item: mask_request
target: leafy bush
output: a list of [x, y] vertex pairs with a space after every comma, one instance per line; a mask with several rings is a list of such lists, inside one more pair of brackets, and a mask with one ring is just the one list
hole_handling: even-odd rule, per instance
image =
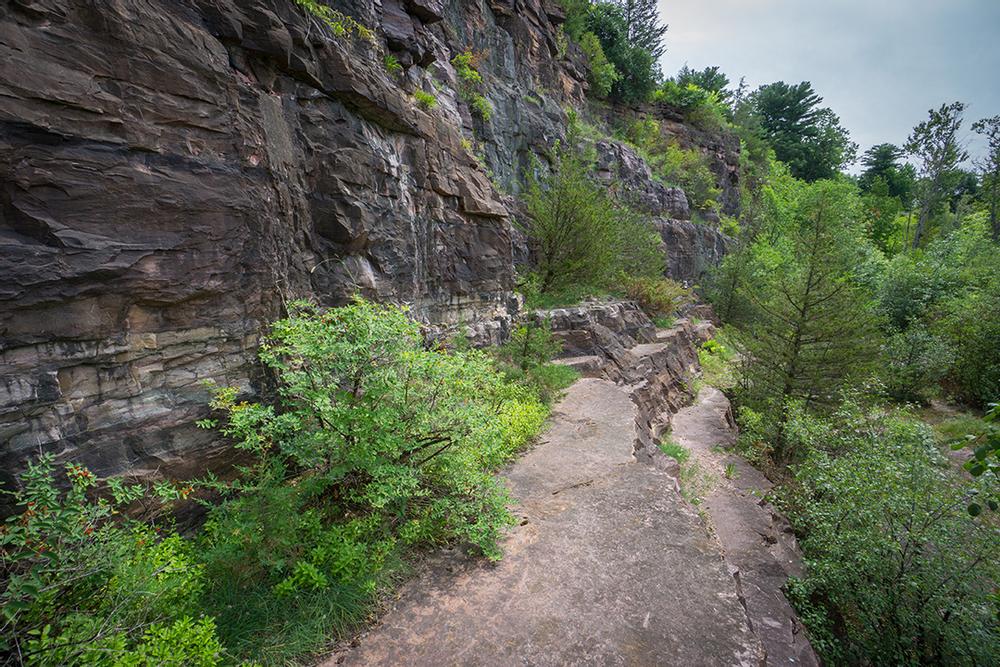
[[795, 469], [796, 486], [785, 494], [784, 505], [794, 525], [804, 536], [800, 543], [806, 556], [807, 577], [790, 582], [789, 591], [816, 648], [828, 664], [995, 664], [1000, 658], [1000, 638], [991, 597], [993, 583], [1000, 572], [994, 555], [1000, 543], [997, 525], [972, 519], [965, 510], [970, 486], [951, 472], [934, 446], [929, 429], [911, 420], [875, 415], [860, 423], [830, 423], [811, 428], [825, 439], [839, 440], [844, 453], [835, 457], [815, 446], [806, 461]]
[[615, 68], [620, 77], [612, 83], [611, 96], [616, 100], [631, 104], [647, 101], [653, 93], [660, 77], [656, 56], [647, 48], [634, 42], [629, 36], [628, 22], [621, 7], [610, 3], [598, 3], [590, 7], [585, 20], [586, 30], [594, 34], [600, 42], [605, 56]]
[[597, 98], [604, 99], [609, 96], [614, 86], [621, 78], [614, 64], [609, 61], [597, 36], [591, 32], [586, 32], [581, 37], [579, 43], [582, 50], [587, 57], [589, 70], [588, 79], [592, 91]]
[[363, 39], [374, 42], [375, 36], [371, 30], [350, 16], [341, 12], [318, 0], [293, 0], [297, 5], [322, 23], [333, 32], [335, 36], [340, 37], [357, 35]]
[[628, 298], [636, 301], [646, 314], [652, 317], [664, 316], [673, 314], [681, 307], [693, 301], [694, 297], [690, 290], [672, 279], [660, 277], [654, 278], [638, 277], [634, 278], [625, 276], [623, 281]]
[[592, 178], [594, 152], [581, 141], [579, 126], [572, 120], [565, 141], [555, 144], [551, 173], [533, 177], [529, 182], [525, 200], [530, 218], [521, 224], [530, 242], [537, 275], [537, 291], [543, 295], [553, 295], [569, 289], [585, 292], [606, 291], [614, 285], [622, 272], [631, 275], [659, 272], [662, 262], [659, 237], [647, 219], [631, 210], [616, 204], [609, 196], [606, 189]]
[[[945, 314], [937, 328], [946, 336], [954, 353], [954, 362], [948, 374], [949, 385], [959, 397], [973, 405], [983, 407], [1000, 397], [1000, 316], [1000, 270], [987, 277], [980, 286], [965, 290], [949, 300], [945, 310]], [[1000, 259], [1000, 253], [996, 253], [995, 258]]]
[[889, 396], [897, 400], [904, 401], [922, 402], [930, 398], [939, 381], [945, 376], [951, 366], [953, 356], [950, 348], [942, 338], [933, 334], [920, 324], [914, 324], [903, 331], [888, 338], [883, 348], [884, 362], [881, 369], [882, 380]]
[[48, 665], [106, 664], [139, 665], [165, 664], [161, 658], [170, 656], [168, 664], [217, 665], [223, 652], [210, 618], [195, 619], [199, 613], [198, 599], [204, 584], [202, 569], [197, 565], [189, 544], [176, 535], [115, 517], [119, 510], [140, 495], [140, 489], [117, 484], [102, 491], [113, 498], [89, 499], [98, 486], [93, 474], [77, 465], [66, 465], [67, 491], [58, 490], [52, 455], [43, 455], [20, 477], [21, 489], [12, 494], [20, 513], [10, 517], [0, 533], [0, 562], [3, 578], [0, 594], [0, 655], [16, 655], [29, 664]]
[[722, 342], [728, 334], [720, 331], [716, 337], [705, 342], [698, 351], [699, 363], [702, 372], [701, 379], [706, 384], [726, 392], [735, 387], [736, 380], [732, 363], [736, 353], [731, 346]]
[[261, 360], [277, 374], [279, 403], [275, 406], [239, 402], [234, 389], [218, 389], [213, 406], [225, 412], [223, 423], [207, 422], [202, 426], [217, 426], [250, 456], [237, 482], [220, 487], [232, 496], [211, 512], [199, 544], [211, 584], [206, 605], [219, 617], [221, 635], [237, 653], [250, 656], [262, 652], [278, 663], [292, 654], [314, 648], [332, 633], [342, 632], [362, 618], [373, 595], [393, 572], [407, 549], [421, 545], [447, 543], [470, 544], [493, 560], [500, 557], [499, 539], [512, 522], [506, 488], [492, 473], [540, 429], [547, 411], [529, 390], [504, 378], [488, 355], [482, 351], [425, 349], [419, 327], [403, 309], [360, 301], [328, 311], [300, 301], [290, 306], [289, 317], [275, 323], [260, 350]]
[[558, 397], [560, 393], [578, 378], [578, 372], [567, 366], [549, 363], [562, 349], [562, 343], [553, 337], [548, 320], [540, 323], [531, 320], [515, 328], [509, 341], [497, 349], [495, 353], [501, 369], [509, 379], [524, 385], [541, 398], [543, 402], [550, 403]]
[[667, 79], [653, 95], [653, 101], [668, 104], [682, 111], [687, 121], [704, 130], [711, 131], [717, 131], [727, 126], [726, 113], [726, 108], [720, 99], [718, 93], [706, 90], [693, 83], [680, 84], [672, 79]]
[[492, 118], [493, 108], [491, 104], [479, 91], [484, 81], [476, 66], [477, 57], [471, 50], [467, 50], [457, 55], [451, 61], [456, 71], [460, 83], [459, 91], [460, 95], [470, 106], [473, 112], [487, 122]]
[[414, 92], [414, 97], [420, 107], [428, 110], [432, 110], [437, 106], [438, 102], [437, 98], [433, 95], [422, 90], [418, 89]]
[[693, 207], [700, 210], [716, 210], [719, 206], [717, 198], [721, 192], [717, 185], [716, 177], [709, 167], [707, 159], [698, 149], [683, 149], [673, 141], [666, 144], [662, 152], [654, 156], [654, 165], [658, 174], [665, 183], [683, 188]]
[[651, 167], [655, 176], [665, 184], [683, 188], [691, 205], [698, 210], [718, 210], [717, 198], [721, 192], [717, 185], [716, 177], [710, 168], [707, 158], [697, 148], [683, 149], [673, 140], [668, 141], [664, 139], [659, 122], [649, 117], [638, 120], [629, 125], [625, 133], [625, 139], [636, 147]]

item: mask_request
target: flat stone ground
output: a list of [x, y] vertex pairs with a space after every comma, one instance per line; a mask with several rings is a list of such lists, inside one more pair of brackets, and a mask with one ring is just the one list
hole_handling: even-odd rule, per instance
[[768, 665], [819, 665], [818, 661], [793, 610], [781, 590], [789, 575], [800, 574], [800, 559], [794, 539], [784, 522], [762, 498], [773, 486], [767, 478], [741, 458], [723, 451], [735, 440], [736, 432], [728, 417], [731, 409], [727, 398], [715, 388], [704, 387], [693, 405], [682, 409], [672, 418], [672, 440], [690, 451], [693, 459], [713, 482], [701, 505], [723, 549], [727, 562], [738, 576], [740, 590], [753, 631], [760, 639], [766, 652]]
[[573, 385], [554, 411], [553, 424], [541, 443], [515, 463], [506, 474], [523, 521], [506, 542], [504, 560], [494, 565], [456, 553], [443, 553], [406, 585], [378, 625], [349, 646], [330, 655], [324, 665], [760, 665], [764, 654], [753, 634], [717, 542], [709, 536], [701, 520], [676, 492], [673, 478], [656, 468], [635, 462], [631, 454], [635, 428], [635, 409], [625, 389], [604, 380], [584, 378]]

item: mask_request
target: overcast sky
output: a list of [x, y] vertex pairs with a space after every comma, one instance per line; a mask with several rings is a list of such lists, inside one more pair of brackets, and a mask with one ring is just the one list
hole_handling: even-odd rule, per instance
[[[670, 25], [666, 37], [667, 52], [661, 60], [665, 76], [674, 74], [685, 63], [696, 69], [718, 64], [734, 83], [743, 75], [751, 87], [780, 80], [792, 83], [808, 79], [864, 150], [883, 141], [902, 145], [913, 126], [927, 116], [927, 110], [958, 99], [968, 104], [964, 131], [971, 136], [970, 123], [982, 117], [1000, 114], [1000, 0], [659, 0], [661, 18]], [[969, 147], [976, 153], [980, 145], [975, 142]]]

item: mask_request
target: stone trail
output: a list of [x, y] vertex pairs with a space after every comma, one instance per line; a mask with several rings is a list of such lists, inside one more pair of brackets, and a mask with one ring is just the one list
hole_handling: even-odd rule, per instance
[[375, 627], [327, 657], [326, 665], [765, 665], [765, 649], [756, 633], [721, 543], [707, 531], [703, 520], [679, 494], [675, 469], [654, 444], [685, 398], [690, 400], [686, 380], [696, 365], [696, 343], [708, 334], [704, 327], [683, 319], [669, 331], [651, 332], [647, 321], [631, 327], [628, 307], [616, 304], [555, 312], [552, 327], [565, 340], [576, 364], [593, 376], [578, 381], [557, 406], [544, 440], [506, 471], [521, 522], [505, 542], [505, 558], [495, 566], [454, 551], [438, 554], [406, 585]]
[[695, 403], [680, 410], [673, 418], [671, 435], [675, 442], [691, 451], [692, 459], [713, 479], [712, 488], [704, 495], [701, 507], [722, 547], [726, 561], [735, 577], [753, 632], [761, 639], [769, 665], [820, 665], [802, 627], [781, 589], [788, 577], [801, 574], [800, 555], [790, 527], [763, 498], [772, 487], [771, 482], [742, 458], [724, 450], [732, 444], [736, 435], [729, 402], [721, 392], [706, 386], [699, 394]]

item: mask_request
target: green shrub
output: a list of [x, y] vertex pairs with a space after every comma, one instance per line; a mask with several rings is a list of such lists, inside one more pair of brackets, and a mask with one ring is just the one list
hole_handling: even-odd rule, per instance
[[[948, 373], [948, 385], [960, 398], [973, 405], [983, 407], [1000, 397], [1000, 305], [1000, 272], [996, 272], [973, 289], [968, 289], [949, 299], [944, 309], [944, 317], [934, 328], [945, 336], [954, 352], [954, 361]], [[1000, 252], [995, 258], [1000, 262]]]
[[594, 33], [586, 32], [581, 36], [579, 44], [587, 58], [589, 70], [588, 79], [594, 96], [600, 99], [606, 99], [610, 94], [613, 87], [621, 78], [614, 64], [610, 62], [604, 52], [600, 41]]
[[646, 117], [638, 120], [629, 125], [625, 133], [625, 139], [636, 147], [651, 167], [655, 176], [667, 185], [681, 187], [685, 192], [692, 206], [699, 210], [718, 210], [717, 198], [722, 192], [717, 186], [717, 180], [709, 165], [708, 159], [697, 149], [683, 149], [673, 140], [668, 141], [663, 137], [659, 122], [654, 119]]
[[430, 111], [438, 105], [438, 100], [434, 95], [418, 89], [414, 93], [414, 97], [420, 107]]
[[490, 102], [482, 95], [478, 93], [471, 93], [468, 100], [472, 111], [483, 120], [488, 122], [492, 117], [494, 110]]
[[662, 102], [681, 110], [685, 115], [687, 121], [704, 130], [717, 131], [727, 126], [726, 109], [716, 92], [705, 90], [693, 83], [682, 85], [671, 79], [667, 79], [653, 95], [653, 101]]
[[727, 335], [720, 330], [716, 337], [705, 342], [698, 351], [699, 363], [702, 373], [701, 379], [706, 384], [721, 390], [726, 391], [734, 389], [736, 385], [735, 369], [733, 367], [735, 352], [730, 344], [725, 344], [721, 341]]
[[75, 465], [66, 465], [67, 491], [58, 490], [52, 455], [42, 455], [20, 478], [21, 489], [12, 494], [20, 512], [9, 518], [0, 533], [0, 564], [3, 577], [0, 593], [0, 654], [19, 654], [27, 664], [46, 665], [116, 664], [139, 665], [165, 664], [159, 658], [169, 655], [175, 661], [169, 664], [217, 665], [223, 655], [210, 618], [193, 619], [199, 615], [199, 598], [205, 581], [188, 543], [176, 535], [115, 516], [126, 504], [138, 498], [141, 489], [117, 483], [100, 491], [111, 498], [90, 499], [99, 487], [92, 472]]
[[484, 82], [483, 78], [476, 66], [477, 57], [470, 49], [454, 56], [451, 62], [455, 68], [459, 81], [459, 95], [467, 102], [474, 113], [487, 122], [492, 118], [493, 108], [490, 102], [479, 92]]
[[418, 326], [402, 308], [359, 301], [345, 307], [325, 310], [300, 301], [291, 305], [288, 318], [275, 322], [259, 353], [262, 361], [277, 375], [279, 401], [275, 406], [240, 402], [232, 389], [218, 389], [213, 405], [226, 414], [219, 428], [250, 456], [237, 482], [220, 487], [231, 496], [211, 512], [199, 545], [211, 585], [205, 606], [216, 614], [222, 637], [236, 653], [250, 657], [264, 653], [274, 663], [315, 648], [332, 635], [341, 635], [364, 617], [373, 597], [395, 571], [408, 548], [453, 542], [472, 546], [493, 560], [500, 557], [499, 539], [512, 523], [506, 488], [492, 473], [539, 431], [547, 411], [531, 390], [505, 379], [486, 352], [467, 350], [426, 349]]
[[549, 363], [562, 349], [562, 343], [553, 337], [548, 321], [540, 323], [530, 321], [515, 328], [509, 341], [495, 351], [500, 367], [510, 379], [526, 386], [546, 403], [550, 403], [556, 399], [560, 393], [578, 378], [578, 372], [567, 366]]
[[[611, 86], [611, 97], [616, 100], [630, 104], [640, 103], [648, 100], [656, 88], [660, 75], [657, 57], [649, 48], [654, 45], [639, 43], [629, 35], [628, 21], [622, 8], [612, 3], [597, 3], [590, 6], [585, 18], [585, 29], [596, 36], [608, 61], [614, 66], [619, 76]], [[659, 35], [653, 36], [653, 41], [658, 45], [663, 31]]]
[[687, 463], [691, 455], [689, 450], [669, 439], [661, 441], [658, 446], [663, 453], [672, 458], [682, 465]]
[[335, 36], [339, 37], [356, 35], [368, 41], [374, 42], [375, 36], [371, 30], [350, 16], [332, 8], [319, 0], [293, 0], [298, 6], [313, 16], [330, 29]]
[[537, 287], [539, 295], [552, 295], [571, 290], [593, 293], [610, 290], [623, 272], [629, 275], [644, 275], [654, 272], [659, 273], [662, 262], [659, 237], [648, 220], [634, 211], [618, 205], [609, 196], [606, 188], [593, 179], [594, 151], [581, 140], [579, 124], [572, 118], [565, 142], [555, 144], [551, 172], [530, 178], [525, 199], [529, 220], [519, 221], [529, 240], [538, 280]]
[[933, 391], [951, 367], [953, 355], [946, 342], [940, 337], [933, 334], [920, 324], [914, 324], [903, 331], [889, 337], [883, 347], [884, 362], [881, 367], [881, 378], [889, 396], [899, 401], [924, 402], [932, 397]]
[[644, 312], [651, 317], [666, 316], [672, 315], [681, 307], [693, 301], [694, 297], [690, 290], [674, 280], [667, 278], [648, 278], [642, 277], [632, 278], [625, 276], [622, 281], [628, 298], [637, 302]]
[[806, 428], [823, 435], [817, 442], [836, 440], [844, 453], [835, 457], [815, 446], [804, 463], [795, 469], [796, 486], [785, 494], [784, 505], [795, 528], [803, 534], [801, 544], [806, 560], [807, 576], [790, 582], [789, 591], [815, 647], [828, 664], [995, 664], [1000, 657], [1000, 638], [990, 594], [999, 572], [994, 555], [1000, 543], [997, 525], [972, 519], [964, 509], [971, 486], [948, 468], [935, 446], [928, 428], [911, 420], [870, 414], [863, 422], [831, 423]]

